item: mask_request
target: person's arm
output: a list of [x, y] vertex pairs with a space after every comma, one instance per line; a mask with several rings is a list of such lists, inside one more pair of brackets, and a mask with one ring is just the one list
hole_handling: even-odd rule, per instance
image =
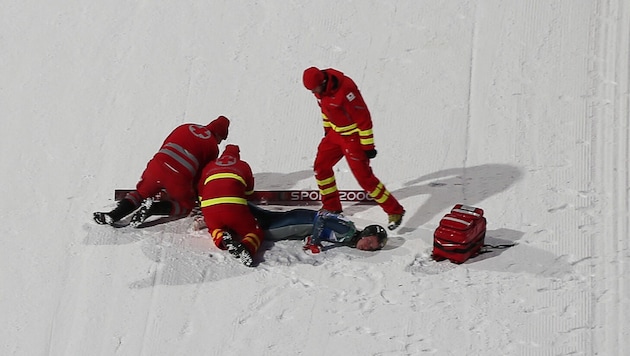
[[312, 238], [312, 243], [321, 243], [321, 241], [327, 241], [337, 243], [345, 243], [349, 242], [356, 231], [354, 223], [342, 215], [328, 212], [319, 212], [315, 218], [313, 229]]
[[350, 78], [346, 78], [341, 89], [344, 92], [342, 104], [344, 111], [350, 116], [357, 126], [360, 142], [363, 150], [370, 159], [375, 157], [376, 155], [375, 145], [373, 131], [373, 125], [370, 112], [357, 86]]
[[251, 169], [250, 165], [248, 164], [244, 161], [242, 161], [244, 164], [245, 177], [244, 177], [246, 182], [245, 193], [247, 200], [251, 200], [253, 198], [255, 182], [255, 179]]

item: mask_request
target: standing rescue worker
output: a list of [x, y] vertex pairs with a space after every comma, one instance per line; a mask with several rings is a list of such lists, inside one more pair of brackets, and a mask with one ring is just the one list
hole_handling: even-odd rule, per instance
[[[141, 225], [148, 216], [153, 215], [185, 216], [194, 208], [197, 200], [196, 186], [201, 169], [208, 163], [218, 157], [218, 145], [227, 138], [230, 121], [225, 116], [221, 116], [206, 125], [193, 124], [189, 123], [178, 126], [167, 136], [159, 150], [148, 163], [134, 191], [127, 194], [111, 212], [94, 212], [93, 217], [97, 224], [113, 224], [132, 213], [142, 205], [141, 209], [134, 214], [131, 220], [131, 226]], [[154, 203], [153, 198], [159, 194], [163, 197]]]
[[303, 85], [314, 94], [321, 109], [323, 121], [324, 135], [319, 145], [314, 164], [315, 177], [321, 194], [323, 209], [331, 212], [340, 213], [342, 209], [333, 168], [344, 155], [349, 167], [360, 185], [381, 207], [388, 215], [388, 228], [392, 230], [397, 228], [401, 223], [405, 210], [379, 179], [374, 174], [370, 165], [370, 159], [374, 158], [377, 153], [374, 143], [371, 115], [354, 81], [339, 71], [331, 68], [321, 70], [315, 67], [310, 67], [303, 72]]
[[247, 266], [252, 266], [253, 258], [261, 244], [263, 233], [259, 227], [247, 204], [247, 200], [254, 193], [254, 178], [251, 168], [248, 163], [240, 159], [240, 151], [238, 145], [227, 145], [221, 156], [215, 161], [211, 162], [203, 169], [198, 189], [200, 194], [200, 205], [204, 220], [213, 241], [218, 248], [226, 250], [235, 257], [240, 258], [241, 262]]

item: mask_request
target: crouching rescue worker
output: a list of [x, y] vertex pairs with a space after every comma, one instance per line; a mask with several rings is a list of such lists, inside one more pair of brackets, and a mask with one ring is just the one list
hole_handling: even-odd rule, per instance
[[[93, 219], [98, 224], [107, 224], [112, 225], [134, 212], [130, 224], [135, 227], [140, 226], [150, 215], [168, 215], [176, 217], [188, 215], [195, 206], [197, 198], [196, 187], [201, 169], [209, 162], [217, 158], [219, 150], [218, 145], [227, 138], [230, 121], [225, 116], [220, 116], [207, 125], [191, 124], [183, 124], [174, 129], [166, 138], [158, 151], [148, 163], [135, 189], [126, 195], [117, 205], [114, 209], [108, 212], [93, 212]], [[162, 195], [161, 201], [153, 201], [154, 197]]]
[[247, 204], [248, 198], [254, 193], [254, 178], [251, 168], [248, 163], [240, 159], [240, 148], [236, 145], [227, 145], [221, 156], [216, 160], [210, 163], [203, 169], [198, 188], [200, 196], [200, 205], [204, 220], [213, 241], [218, 248], [226, 250], [235, 257], [240, 259], [245, 266], [252, 266], [254, 257], [260, 247], [263, 234], [249, 208]]

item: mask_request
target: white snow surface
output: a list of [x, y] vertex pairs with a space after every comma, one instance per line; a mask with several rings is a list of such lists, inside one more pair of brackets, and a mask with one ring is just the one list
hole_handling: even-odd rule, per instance
[[[2, 177], [0, 219], [0, 355], [630, 355], [630, 293], [628, 119], [629, 110], [630, 4], [625, 0], [277, 1], [63, 1], [2, 0], [0, 16], [0, 138]], [[357, 82], [372, 113], [378, 155], [372, 162], [375, 173], [408, 210], [403, 225], [392, 234], [387, 249], [373, 253], [338, 247], [316, 257], [303, 254], [299, 240], [264, 244], [260, 265], [249, 269], [213, 246], [206, 232], [192, 231], [189, 218], [144, 229], [114, 229], [92, 223], [91, 212], [113, 208], [113, 189], [134, 187], [147, 162], [173, 127], [185, 122], [206, 123], [223, 114], [232, 120], [228, 143], [238, 144], [255, 173], [258, 189], [317, 189], [311, 168], [322, 131], [316, 100], [301, 84], [302, 71], [312, 65], [341, 69]], [[441, 217], [457, 202], [482, 207], [488, 220], [487, 243], [517, 243], [515, 247], [481, 255], [460, 265], [431, 260], [432, 235]], [[379, 207], [345, 206], [345, 213], [360, 224], [386, 224], [386, 216]], [[339, 189], [359, 189], [344, 161], [335, 168]]]

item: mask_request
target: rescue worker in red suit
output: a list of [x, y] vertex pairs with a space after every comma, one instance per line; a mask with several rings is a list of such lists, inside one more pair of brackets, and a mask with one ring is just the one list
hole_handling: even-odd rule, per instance
[[[94, 212], [94, 220], [99, 224], [113, 224], [141, 207], [132, 217], [130, 225], [135, 226], [142, 224], [147, 217], [153, 215], [168, 215], [176, 217], [188, 215], [195, 206], [197, 199], [196, 185], [202, 168], [211, 161], [217, 158], [219, 150], [218, 145], [228, 137], [229, 120], [225, 116], [220, 116], [207, 125], [202, 125], [189, 123], [178, 126], [167, 136], [159, 150], [148, 163], [134, 191], [130, 192], [118, 204], [116, 208], [109, 212]], [[152, 201], [155, 196], [161, 195], [160, 201]]]
[[397, 228], [401, 223], [405, 212], [403, 207], [374, 174], [370, 165], [370, 159], [374, 158], [377, 153], [374, 143], [371, 115], [354, 81], [339, 71], [331, 68], [321, 70], [315, 67], [310, 67], [303, 72], [303, 85], [314, 94], [321, 109], [323, 121], [324, 135], [319, 145], [314, 164], [315, 177], [320, 191], [324, 210], [339, 213], [342, 209], [333, 168], [344, 155], [349, 167], [360, 185], [381, 207], [388, 215], [388, 228], [392, 230]]
[[226, 250], [235, 257], [240, 258], [241, 262], [247, 266], [252, 266], [253, 258], [261, 244], [263, 233], [248, 206], [247, 202], [254, 192], [254, 178], [251, 168], [248, 163], [240, 159], [240, 151], [238, 145], [227, 145], [221, 156], [215, 161], [209, 163], [203, 170], [198, 189], [200, 196], [200, 205], [204, 220], [213, 241], [218, 248]]

